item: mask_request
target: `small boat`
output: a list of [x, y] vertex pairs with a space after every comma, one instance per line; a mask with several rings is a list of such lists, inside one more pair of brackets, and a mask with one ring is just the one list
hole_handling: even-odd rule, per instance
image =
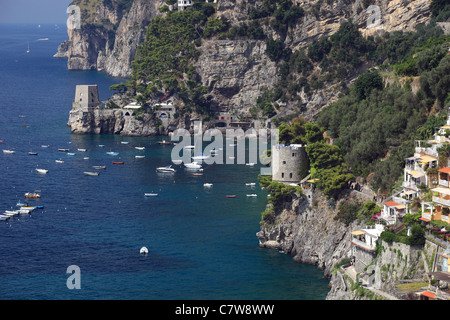
[[37, 208], [35, 207], [27, 207], [23, 206], [17, 211], [20, 213], [29, 213], [35, 210]]
[[72, 156], [76, 155], [74, 154], [76, 153], [72, 153], [68, 152], [67, 155]]
[[97, 172], [84, 172], [85, 175], [96, 176], [97, 176], [101, 173]]
[[7, 150], [3, 149], [3, 153], [7, 154], [11, 154], [15, 153], [15, 151], [7, 149], [5, 149]]
[[125, 163], [123, 162], [116, 162], [118, 161], [114, 162], [113, 160], [112, 164], [118, 164], [122, 165]]
[[227, 195], [226, 198], [236, 198], [236, 195]]
[[207, 187], [211, 187], [214, 185], [211, 183], [204, 183], [204, 185], [202, 186]]
[[89, 160], [89, 157], [83, 157], [84, 160]]
[[57, 150], [60, 152], [68, 152], [69, 150], [70, 149], [60, 148]]
[[256, 164], [254, 163], [248, 163], [245, 165], [249, 166], [253, 166]]
[[77, 150], [81, 152], [85, 152], [88, 150], [83, 148], [78, 148]]
[[56, 163], [64, 163], [64, 161], [62, 160], [55, 160]]
[[161, 145], [171, 145], [172, 143], [173, 142], [169, 142], [165, 140], [161, 141], [156, 142]]
[[142, 247], [140, 250], [140, 254], [148, 254], [148, 249], [146, 247]]
[[246, 186], [254, 186], [257, 184], [255, 183], [245, 183]]
[[15, 215], [19, 213], [19, 210], [15, 210], [17, 211], [5, 211], [3, 214], [6, 216], [10, 217]]
[[91, 166], [95, 169], [106, 169], [106, 166], [104, 165], [102, 166]]
[[169, 165], [169, 166], [164, 167], [160, 167], [156, 168], [156, 172], [163, 173], [173, 173], [177, 171]]
[[98, 145], [98, 147], [104, 147], [104, 145]]
[[41, 145], [41, 148], [48, 148], [51, 146], [47, 145]]
[[250, 197], [257, 197], [257, 195], [255, 194], [248, 194], [245, 196]]
[[121, 141], [121, 144], [128, 144], [130, 142], [126, 141]]
[[135, 147], [135, 149], [140, 150], [145, 150], [145, 147]]
[[24, 206], [27, 206], [27, 204], [25, 203], [19, 202], [15, 205], [20, 207]]
[[200, 163], [199, 165], [198, 162], [193, 162], [191, 163], [184, 164], [186, 168], [193, 169], [200, 169], [201, 167]]
[[38, 155], [38, 153], [36, 152], [28, 152], [29, 155]]
[[45, 174], [49, 171], [46, 169], [40, 169], [36, 168], [35, 170], [39, 173], [44, 174]]
[[113, 156], [120, 154], [118, 152], [114, 152], [110, 151], [111, 152], [106, 152], [106, 154], [110, 155], [114, 155]]
[[146, 198], [147, 197], [154, 196], [158, 196], [158, 193], [145, 193]]
[[136, 155], [135, 158], [145, 158], [145, 156], [140, 155]]
[[196, 176], [201, 176], [204, 174], [202, 173], [194, 173], [191, 175]]
[[1, 214], [0, 215], [0, 221], [9, 219], [11, 217], [6, 215]]
[[38, 192], [36, 192], [30, 193], [32, 192], [28, 192], [24, 194], [25, 198], [40, 198], [41, 196], [42, 195]]

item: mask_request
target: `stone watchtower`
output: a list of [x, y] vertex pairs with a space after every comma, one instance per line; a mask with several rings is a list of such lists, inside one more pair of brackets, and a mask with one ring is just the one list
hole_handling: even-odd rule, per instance
[[297, 144], [292, 144], [288, 146], [282, 145], [276, 145], [272, 150], [272, 180], [274, 181], [294, 183], [300, 183], [299, 169], [301, 163], [307, 160], [307, 156], [305, 148], [305, 145]]
[[101, 100], [99, 102], [98, 85], [77, 85], [76, 87], [75, 98], [72, 107], [73, 110], [79, 110], [84, 112], [88, 112], [93, 110], [102, 106]]

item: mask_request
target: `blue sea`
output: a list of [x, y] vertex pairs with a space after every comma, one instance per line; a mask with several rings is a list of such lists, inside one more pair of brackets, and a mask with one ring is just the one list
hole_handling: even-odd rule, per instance
[[[203, 176], [194, 176], [178, 165], [173, 176], [157, 174], [155, 168], [170, 164], [171, 147], [155, 144], [166, 137], [127, 137], [112, 135], [72, 135], [66, 124], [77, 84], [98, 84], [101, 99], [107, 99], [111, 94], [109, 86], [123, 81], [95, 71], [67, 71], [67, 60], [53, 58], [59, 43], [68, 38], [64, 25], [2, 25], [0, 29], [0, 141], [0, 149], [13, 149], [15, 154], [0, 153], [0, 211], [15, 209], [18, 202], [25, 201], [24, 193], [40, 190], [42, 198], [27, 202], [44, 208], [0, 222], [0, 300], [70, 300], [74, 299], [93, 300], [194, 300], [242, 299], [253, 300], [324, 300], [328, 292], [328, 281], [316, 267], [293, 262], [292, 257], [274, 250], [260, 248], [255, 234], [259, 231], [261, 214], [267, 201], [267, 193], [258, 186], [259, 166], [233, 165], [213, 165], [205, 167]], [[66, 272], [69, 266], [78, 266], [80, 289], [69, 289], [67, 283], [72, 274]], [[107, 165], [99, 176], [84, 176], [83, 171], [94, 171], [93, 165]], [[145, 245], [150, 252], [141, 256], [139, 249]], [[48, 169], [48, 174], [39, 174], [35, 168]], [[144, 197], [147, 192], [159, 193], [157, 197]], [[65, 147], [76, 155], [57, 151]], [[213, 183], [213, 188], [204, 189], [204, 182]], [[117, 156], [106, 155], [108, 151], [119, 152]], [[113, 165], [111, 161], [123, 161], [124, 165]], [[254, 189], [244, 184], [256, 181]], [[258, 194], [257, 198], [245, 197], [250, 193]], [[145, 146], [145, 151], [136, 150], [135, 146]], [[229, 194], [235, 194], [237, 198], [225, 198]], [[79, 152], [77, 148], [86, 148], [87, 152]], [[138, 160], [134, 155], [146, 155]], [[28, 155], [31, 150], [39, 155]], [[59, 158], [65, 163], [55, 163]]]

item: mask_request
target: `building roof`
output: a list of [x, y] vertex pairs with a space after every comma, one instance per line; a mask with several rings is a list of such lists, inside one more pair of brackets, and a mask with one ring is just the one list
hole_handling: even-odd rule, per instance
[[427, 155], [420, 155], [420, 157], [419, 157], [422, 161], [423, 162], [428, 163], [426, 162], [437, 161], [437, 159], [438, 158]]
[[409, 173], [412, 177], [417, 178], [418, 178], [425, 175], [426, 174], [417, 171], [411, 170]]
[[448, 167], [444, 167], [446, 168], [441, 168], [443, 169], [438, 170], [439, 172], [450, 173], [450, 168]]
[[427, 291], [420, 292], [417, 294], [424, 296], [429, 297], [427, 298], [435, 299], [435, 297], [436, 297], [434, 293], [431, 292], [426, 290]]
[[448, 195], [450, 195], [450, 189], [448, 188], [436, 187], [438, 188], [431, 189], [432, 192], [436, 192]]
[[393, 201], [387, 201], [385, 202], [384, 203], [384, 204], [390, 207], [392, 206], [396, 206], [399, 205], [399, 204]]

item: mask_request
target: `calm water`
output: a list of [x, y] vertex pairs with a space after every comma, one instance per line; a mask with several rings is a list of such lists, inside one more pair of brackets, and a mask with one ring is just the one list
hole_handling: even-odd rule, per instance
[[[251, 190], [244, 184], [256, 181], [259, 168], [242, 165], [206, 166], [203, 176], [194, 176], [179, 167], [172, 177], [157, 175], [154, 168], [170, 163], [171, 148], [154, 144], [162, 138], [132, 138], [108, 135], [96, 136], [72, 135], [66, 124], [77, 84], [98, 84], [101, 100], [110, 96], [109, 86], [122, 81], [94, 71], [67, 71], [66, 60], [52, 58], [60, 42], [68, 37], [63, 26], [57, 30], [54, 25], [0, 25], [0, 131], [1, 149], [14, 149], [16, 154], [0, 154], [0, 211], [15, 208], [16, 202], [24, 200], [23, 193], [41, 189], [42, 198], [29, 204], [43, 205], [45, 209], [0, 222], [0, 299], [278, 299], [321, 300], [326, 298], [328, 282], [318, 268], [294, 263], [291, 256], [260, 248], [255, 233], [259, 230], [260, 212], [264, 211], [266, 195], [258, 186]], [[75, 264], [81, 269], [81, 290], [68, 290], [66, 268]], [[93, 171], [92, 165], [107, 165], [98, 177], [85, 176], [82, 171]], [[56, 150], [66, 147], [76, 153], [73, 157]], [[140, 255], [139, 250], [143, 245], [150, 249], [147, 256]], [[46, 175], [37, 174], [35, 168], [49, 169]], [[214, 183], [212, 190], [204, 190], [204, 182]], [[145, 197], [144, 192], [158, 192], [158, 197]], [[125, 165], [111, 165], [113, 160], [124, 161]], [[118, 156], [108, 156], [106, 151], [120, 152]], [[146, 146], [146, 151], [137, 151], [134, 146]], [[256, 193], [258, 198], [246, 198], [247, 193]], [[226, 199], [226, 194], [236, 194], [238, 198]], [[136, 154], [146, 155], [145, 159], [135, 159]], [[28, 155], [29, 151], [39, 152], [37, 157]], [[87, 152], [78, 152], [76, 148], [86, 148]], [[54, 163], [61, 158], [64, 164]], [[25, 52], [29, 43], [30, 53]]]

